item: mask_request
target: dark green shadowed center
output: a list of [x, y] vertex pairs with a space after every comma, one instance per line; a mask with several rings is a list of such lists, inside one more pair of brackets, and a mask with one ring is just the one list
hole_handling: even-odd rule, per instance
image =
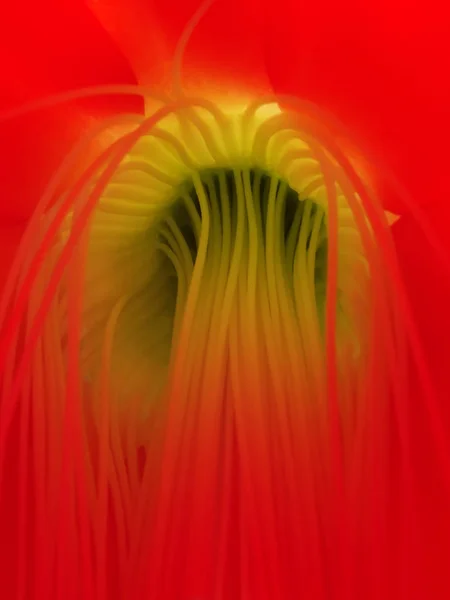
[[[158, 224], [160, 238], [177, 256], [187, 251], [194, 265], [196, 261], [200, 237], [206, 218], [209, 222], [209, 234], [221, 239], [208, 239], [209, 252], [228, 241], [232, 247], [244, 227], [248, 235], [243, 246], [251, 245], [251, 230], [257, 235], [252, 237], [266, 256], [269, 251], [275, 252], [287, 276], [292, 276], [296, 252], [300, 249], [307, 253], [314, 252], [314, 278], [316, 291], [324, 292], [326, 280], [327, 240], [324, 209], [309, 199], [299, 200], [299, 194], [285, 182], [263, 170], [254, 168], [245, 170], [219, 169], [208, 169], [199, 173], [197, 182], [187, 181], [180, 188], [174, 201]], [[204, 198], [203, 204], [200, 197]]]

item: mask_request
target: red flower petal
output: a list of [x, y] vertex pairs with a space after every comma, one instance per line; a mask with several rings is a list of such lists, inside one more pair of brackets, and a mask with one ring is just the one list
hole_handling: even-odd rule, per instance
[[448, 142], [450, 135], [450, 88], [446, 74], [450, 67], [449, 41], [450, 37], [449, 8], [435, 2], [427, 3], [407, 0], [370, 2], [356, 0], [303, 2], [288, 0], [273, 2], [266, 0], [267, 20], [266, 26], [267, 64], [273, 84], [277, 91], [308, 98], [331, 111], [350, 127], [359, 143], [383, 158], [415, 195], [418, 202], [427, 204], [447, 195], [450, 183]]
[[[447, 598], [450, 593], [450, 582], [448, 578], [448, 557], [450, 553], [450, 525], [449, 492], [442, 468], [443, 460], [449, 461], [447, 456], [438, 458], [435, 432], [430, 425], [430, 399], [424, 393], [415, 368], [410, 370], [411, 379], [408, 402], [409, 414], [404, 416], [408, 424], [416, 483], [414, 500], [416, 512], [410, 576], [414, 591], [412, 598]], [[419, 224], [410, 218], [404, 217], [393, 226], [393, 236], [415, 326], [419, 335], [424, 362], [438, 400], [439, 420], [443, 430], [447, 435], [450, 430], [450, 381], [448, 375], [450, 360], [449, 340], [450, 336], [450, 320], [448, 314], [450, 303], [450, 282], [448, 271], [436, 257], [434, 249], [423, 233]], [[434, 224], [439, 222], [437, 215], [430, 214]], [[444, 214], [440, 222], [449, 223]]]
[[[4, 111], [36, 99], [65, 90], [111, 83], [126, 83], [135, 81], [127, 62], [87, 9], [74, 3], [69, 7], [52, 0], [36, 3], [28, 0], [20, 3], [8, 3], [2, 10], [2, 20], [0, 26], [0, 51], [3, 58], [0, 91], [0, 118]], [[0, 120], [0, 176], [3, 198], [0, 208], [1, 221], [22, 221], [28, 217], [55, 167], [86, 124], [86, 115], [99, 111], [137, 108], [137, 103], [112, 102], [102, 97], [101, 101], [86, 103], [83, 110], [74, 104], [56, 107], [48, 111], [31, 112], [14, 120]]]
[[255, 0], [244, 2], [240, 0], [231, 0], [227, 2], [217, 2], [208, 8], [205, 2], [198, 0], [156, 0], [149, 2], [145, 0], [90, 0], [90, 6], [130, 60], [141, 83], [148, 84], [167, 90], [172, 88], [174, 54], [181, 36], [194, 15], [203, 7], [206, 11], [196, 25], [183, 54], [182, 73], [183, 87], [192, 93], [200, 89], [217, 90], [223, 94], [228, 92], [231, 83], [234, 89], [269, 91], [270, 87], [265, 71], [262, 54], [259, 15], [259, 3]]

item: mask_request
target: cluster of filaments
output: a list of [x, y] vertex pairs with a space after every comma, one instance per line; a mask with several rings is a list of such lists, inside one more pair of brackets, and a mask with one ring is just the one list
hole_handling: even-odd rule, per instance
[[[357, 332], [366, 317], [358, 314], [366, 296], [369, 268], [360, 233], [347, 199], [335, 177], [338, 166], [331, 156], [305, 141], [289, 116], [281, 112], [276, 105], [271, 104], [225, 113], [212, 106], [193, 106], [169, 115], [140, 137], [123, 158], [107, 184], [90, 219], [86, 247], [82, 349], [81, 363], [87, 377], [92, 379], [98, 371], [106, 325], [117, 303], [122, 303], [114, 328], [113, 373], [126, 382], [125, 396], [132, 385], [137, 389], [145, 385], [142, 372], [149, 376], [146, 394], [160, 394], [171, 352], [184, 316], [188, 293], [193, 293], [192, 278], [211, 282], [210, 269], [215, 274], [222, 263], [222, 277], [228, 281], [234, 253], [243, 251], [239, 272], [247, 265], [248, 280], [268, 280], [267, 285], [286, 290], [305, 344], [311, 348], [323, 338], [328, 251], [329, 192], [324, 177], [324, 169], [328, 169], [331, 180], [334, 208], [331, 226], [336, 230], [336, 303], [339, 346], [343, 353], [357, 356], [360, 350]], [[360, 201], [355, 194], [354, 202], [361, 212]], [[72, 216], [67, 221], [68, 233], [73, 222]]]
[[[55, 567], [59, 597], [74, 584], [86, 592], [94, 586], [97, 600], [106, 599], [111, 528], [106, 515], [112, 514], [117, 585], [124, 598], [230, 597], [287, 598], [298, 591], [320, 599], [325, 592], [324, 531], [333, 530], [337, 541], [352, 524], [329, 500], [336, 488], [347, 493], [352, 512], [360, 510], [359, 479], [372, 438], [367, 435], [367, 421], [382, 413], [391, 391], [390, 372], [382, 357], [399, 352], [396, 306], [392, 307], [392, 285], [380, 241], [389, 238], [387, 217], [362, 185], [351, 164], [343, 165], [311, 115], [282, 109], [273, 101], [223, 110], [205, 101], [193, 99], [157, 110], [109, 147], [85, 174], [48, 209], [39, 206], [8, 287], [14, 326], [2, 373], [3, 394], [1, 444], [8, 445], [8, 425], [17, 411], [31, 410], [27, 425], [39, 454], [29, 469], [47, 476], [37, 483], [35, 535], [47, 540], [48, 552], [34, 558], [36, 591], [49, 594]], [[83, 537], [66, 514], [69, 524], [61, 528], [58, 513], [83, 515]], [[77, 547], [76, 570], [68, 558], [68, 540]], [[240, 523], [235, 531], [227, 525], [230, 519]], [[92, 574], [83, 571], [84, 564], [92, 564]]]

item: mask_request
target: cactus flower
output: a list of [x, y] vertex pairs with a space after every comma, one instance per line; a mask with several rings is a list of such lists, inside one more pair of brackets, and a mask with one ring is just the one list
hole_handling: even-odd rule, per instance
[[0, 597], [10, 600], [399, 600], [447, 598], [450, 543], [450, 416], [449, 351], [450, 251], [448, 240], [449, 138], [448, 19], [404, 2], [221, 0], [212, 1], [98, 0], [64, 6], [47, 0], [40, 6], [8, 7], [0, 32], [5, 68], [0, 118], [3, 198], [0, 208]]

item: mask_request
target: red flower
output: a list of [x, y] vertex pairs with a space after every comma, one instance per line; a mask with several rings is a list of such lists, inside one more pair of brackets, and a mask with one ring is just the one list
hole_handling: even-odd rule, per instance
[[0, 123], [4, 201], [0, 207], [1, 273], [4, 284], [0, 301], [0, 589], [7, 600], [136, 598], [162, 600], [199, 598], [269, 600], [303, 597], [320, 600], [448, 598], [447, 559], [450, 553], [449, 367], [450, 250], [447, 237], [449, 173], [448, 17], [409, 3], [312, 2], [240, 0], [201, 2], [93, 0], [68, 6], [47, 0], [43, 6], [7, 6], [0, 32], [4, 63]]

